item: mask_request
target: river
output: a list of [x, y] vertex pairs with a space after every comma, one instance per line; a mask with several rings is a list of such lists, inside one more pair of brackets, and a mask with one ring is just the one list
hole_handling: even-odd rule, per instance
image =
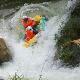
[[[46, 2], [38, 4], [24, 4], [24, 6], [20, 6], [15, 8], [9, 9], [0, 10], [2, 15], [0, 19], [0, 36], [4, 38], [6, 38], [5, 39], [9, 46], [12, 51], [13, 55], [13, 61], [11, 62], [7, 62], [3, 64], [3, 67], [0, 67], [0, 76], [6, 80], [9, 76], [10, 74], [11, 76], [14, 75], [16, 73], [19, 75], [24, 75], [24, 77], [29, 78], [32, 80], [80, 80], [80, 75], [79, 77], [80, 71], [80, 67], [72, 69], [63, 67], [58, 67], [60, 66], [59, 61], [55, 62], [54, 60], [55, 50], [56, 52], [55, 43], [56, 43], [54, 39], [55, 35], [55, 33], [57, 33], [59, 28], [62, 26], [66, 25], [65, 24], [68, 20], [70, 16], [71, 11], [74, 9], [76, 2], [76, 0], [69, 0], [71, 1], [65, 0], [60, 0], [62, 1], [52, 2]], [[43, 15], [47, 16], [49, 19], [46, 24], [46, 29], [45, 31], [41, 33], [41, 35], [38, 39], [38, 41], [36, 45], [32, 47], [27, 48], [23, 47], [23, 40], [21, 40], [17, 41], [17, 35], [19, 40], [20, 39], [19, 34], [20, 33], [16, 30], [16, 26], [19, 25], [18, 20], [19, 22], [19, 18], [26, 15], [32, 17], [36, 15], [36, 14]]]

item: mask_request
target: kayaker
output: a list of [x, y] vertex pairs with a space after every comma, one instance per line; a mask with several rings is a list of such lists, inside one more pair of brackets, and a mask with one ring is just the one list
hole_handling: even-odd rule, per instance
[[30, 18], [26, 16], [26, 17], [21, 20], [22, 25], [26, 28], [29, 26], [33, 27], [37, 25], [37, 22]]
[[31, 26], [28, 26], [26, 29], [25, 36], [25, 40], [28, 41], [34, 37], [35, 35]]
[[33, 19], [26, 16], [21, 20], [21, 22], [25, 29], [29, 26], [31, 26], [33, 29], [34, 34], [37, 34], [39, 32], [35, 29], [36, 27], [39, 23]]
[[22, 24], [25, 28], [26, 29], [25, 36], [25, 40], [29, 41], [31, 39], [39, 32], [39, 30], [37, 26], [39, 24], [42, 17], [38, 15], [36, 15], [33, 19], [28, 17], [27, 16], [23, 18], [21, 22], [22, 22]]

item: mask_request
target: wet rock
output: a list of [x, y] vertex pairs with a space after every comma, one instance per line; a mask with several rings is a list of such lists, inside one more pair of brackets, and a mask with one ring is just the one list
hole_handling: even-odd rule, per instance
[[3, 64], [1, 63], [6, 62], [12, 59], [11, 53], [4, 40], [5, 39], [0, 38], [0, 64]]

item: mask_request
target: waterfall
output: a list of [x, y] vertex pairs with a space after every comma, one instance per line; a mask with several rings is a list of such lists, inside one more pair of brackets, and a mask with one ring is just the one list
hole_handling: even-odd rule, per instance
[[[14, 75], [16, 72], [19, 75], [24, 75], [26, 77], [32, 78], [32, 80], [40, 80], [38, 79], [42, 78], [42, 80], [76, 80], [74, 79], [79, 80], [80, 78], [79, 76], [80, 72], [80, 67], [73, 70], [66, 68], [60, 67], [62, 68], [58, 68], [59, 64], [56, 65], [53, 60], [55, 53], [56, 49], [55, 47], [55, 43], [56, 43], [54, 39], [55, 35], [55, 33], [57, 33], [59, 28], [62, 26], [63, 27], [68, 20], [70, 16], [71, 11], [73, 10], [76, 4], [76, 0], [69, 0], [71, 1], [65, 0], [60, 0], [62, 1], [54, 2], [48, 2], [37, 4], [29, 4], [31, 5], [26, 4], [20, 8], [21, 9], [17, 12], [11, 17], [10, 18], [8, 17], [6, 21], [5, 25], [4, 25], [2, 26], [2, 22], [4, 21], [1, 21], [1, 25], [0, 26], [4, 29], [3, 27], [5, 26], [5, 27], [7, 30], [5, 34], [6, 37], [7, 35], [6, 39], [11, 46], [11, 48], [13, 52], [14, 57], [13, 58], [13, 62], [4, 63], [4, 66], [0, 68], [0, 76], [5, 77], [3, 78], [8, 78], [9, 75]], [[38, 39], [37, 44], [32, 47], [26, 48], [22, 47], [23, 41], [17, 42], [15, 36], [16, 36], [17, 32], [17, 29], [16, 31], [15, 26], [19, 25], [18, 20], [19, 22], [19, 17], [21, 17], [25, 15], [32, 17], [37, 14], [42, 15], [46, 15], [49, 19], [46, 24], [46, 30], [43, 32], [41, 32], [41, 36]], [[15, 37], [10, 37], [7, 36], [11, 36], [10, 35]], [[12, 30], [9, 29], [12, 28]]]

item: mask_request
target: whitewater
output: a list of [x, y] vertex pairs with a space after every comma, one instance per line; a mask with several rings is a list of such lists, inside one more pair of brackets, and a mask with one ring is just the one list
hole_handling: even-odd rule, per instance
[[[13, 61], [11, 62], [5, 62], [3, 65], [3, 67], [0, 67], [0, 77], [4, 78], [6, 80], [9, 76], [9, 75], [13, 76], [16, 72], [19, 75], [24, 75], [24, 77], [29, 78], [32, 80], [80, 80], [80, 75], [79, 77], [80, 71], [80, 67], [79, 67], [72, 69], [61, 67], [59, 67], [59, 61], [55, 62], [54, 59], [55, 54], [56, 50], [55, 46], [56, 42], [54, 39], [56, 33], [58, 33], [58, 29], [61, 27], [63, 27], [68, 20], [70, 16], [71, 11], [73, 10], [76, 4], [76, 0], [72, 0], [68, 1], [66, 0], [62, 0], [54, 3], [50, 2], [48, 2], [37, 4], [29, 4], [31, 5], [26, 4], [19, 9], [21, 10], [18, 11], [13, 15], [9, 17], [5, 20], [4, 17], [4, 15], [2, 19], [0, 19], [1, 24], [0, 22], [1, 29], [0, 27], [0, 36], [3, 37], [8, 45], [12, 52], [13, 57]], [[27, 15], [31, 17], [32, 17], [37, 14], [42, 15], [46, 15], [49, 19], [46, 23], [46, 27], [45, 31], [41, 32], [40, 36], [37, 41], [37, 45], [36, 43], [34, 46], [27, 48], [23, 47], [23, 40], [21, 40], [19, 36], [19, 31], [16, 30], [14, 26], [19, 25], [18, 21], [20, 17]], [[17, 40], [17, 35], [19, 40], [20, 39], [18, 42]]]

